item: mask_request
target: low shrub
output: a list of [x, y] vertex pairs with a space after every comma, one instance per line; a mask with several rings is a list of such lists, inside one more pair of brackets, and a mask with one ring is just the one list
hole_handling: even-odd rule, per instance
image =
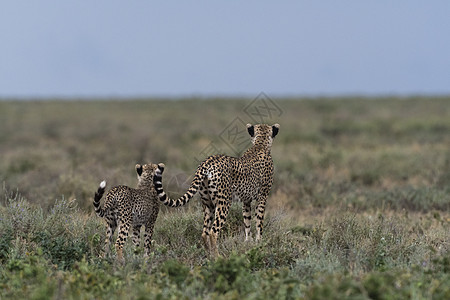
[[57, 200], [48, 213], [44, 213], [41, 207], [31, 204], [17, 193], [14, 197], [9, 196], [7, 200], [6, 206], [2, 209], [0, 217], [0, 259], [7, 259], [12, 250], [16, 258], [25, 257], [30, 253], [38, 251], [42, 251], [45, 257], [60, 268], [69, 268], [75, 262], [80, 260], [84, 257], [88, 257], [94, 252], [98, 252], [98, 250], [93, 248], [94, 245], [91, 238], [92, 232], [98, 231], [98, 225], [87, 221], [81, 214], [74, 201], [68, 201], [65, 199]]

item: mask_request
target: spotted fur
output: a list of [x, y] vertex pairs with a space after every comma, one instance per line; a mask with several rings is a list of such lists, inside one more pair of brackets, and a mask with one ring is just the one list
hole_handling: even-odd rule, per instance
[[240, 199], [243, 203], [243, 214], [246, 240], [250, 239], [251, 215], [251, 202], [256, 200], [256, 240], [261, 239], [266, 202], [273, 183], [273, 161], [271, 155], [271, 148], [273, 139], [278, 133], [280, 126], [276, 124], [272, 126], [264, 124], [252, 125], [247, 123], [247, 129], [253, 145], [239, 158], [222, 155], [214, 155], [209, 157], [199, 165], [192, 182], [186, 193], [178, 199], [172, 199], [167, 196], [162, 187], [162, 174], [165, 166], [159, 166], [154, 177], [154, 183], [159, 199], [167, 206], [176, 207], [184, 205], [199, 191], [204, 211], [204, 220], [202, 238], [206, 249], [214, 256], [218, 256], [217, 243], [217, 237], [226, 220], [231, 203], [233, 199]]
[[140, 233], [141, 226], [145, 226], [145, 231], [144, 235], [146, 254], [150, 252], [153, 230], [159, 211], [159, 203], [153, 181], [154, 174], [158, 167], [164, 168], [164, 164], [145, 164], [143, 165], [137, 164], [136, 167], [138, 182], [136, 189], [122, 185], [114, 187], [106, 194], [106, 197], [103, 208], [99, 203], [105, 191], [106, 185], [106, 181], [101, 182], [94, 196], [93, 204], [97, 215], [105, 219], [107, 223], [107, 227], [105, 245], [105, 254], [109, 255], [110, 244], [112, 241], [114, 233], [118, 226], [119, 232], [115, 245], [118, 259], [123, 261], [123, 246], [129, 234], [130, 227], [132, 227], [133, 233], [133, 242], [136, 247], [139, 247]]

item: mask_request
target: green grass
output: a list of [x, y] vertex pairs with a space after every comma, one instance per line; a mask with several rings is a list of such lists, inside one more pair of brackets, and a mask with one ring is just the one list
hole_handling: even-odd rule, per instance
[[450, 214], [450, 98], [368, 99], [293, 99], [276, 102], [282, 111], [281, 116], [266, 118], [268, 123], [280, 123], [281, 129], [273, 144], [275, 181], [268, 203], [263, 239], [260, 243], [244, 241], [240, 203], [234, 203], [219, 242], [220, 258], [214, 261], [208, 259], [201, 243], [202, 215], [200, 202], [194, 199], [186, 208], [174, 209], [162, 208], [155, 227], [153, 252], [148, 260], [128, 242], [125, 248], [126, 263], [122, 266], [112, 258], [100, 259], [105, 236], [105, 223], [92, 212], [92, 197], [100, 181], [106, 179], [110, 187], [119, 184], [135, 185], [134, 163], [161, 162], [166, 163], [165, 184], [173, 196], [180, 195], [210, 143], [227, 154], [234, 155], [233, 151], [220, 136], [233, 120], [252, 123], [243, 110], [251, 100], [113, 101], [84, 101], [0, 102], [0, 179], [3, 183], [0, 199], [0, 299], [50, 299], [126, 298], [239, 299], [342, 299], [346, 298], [365, 299], [448, 299], [450, 295], [450, 257], [449, 250]]

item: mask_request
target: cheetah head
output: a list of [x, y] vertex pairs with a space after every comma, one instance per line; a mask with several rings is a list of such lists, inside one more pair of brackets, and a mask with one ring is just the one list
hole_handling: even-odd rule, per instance
[[273, 138], [278, 134], [280, 126], [279, 124], [275, 124], [271, 126], [266, 124], [257, 124], [255, 125], [247, 124], [247, 130], [250, 135], [252, 139], [252, 143], [253, 145], [260, 144], [269, 147], [272, 145]]
[[146, 164], [140, 165], [142, 164], [136, 164], [135, 168], [136, 170], [138, 181], [138, 187], [140, 186], [144, 186], [148, 185], [153, 184], [153, 179], [155, 172], [156, 172], [162, 168], [164, 168], [164, 164], [160, 163], [161, 164], [153, 164], [149, 163], [151, 164]]

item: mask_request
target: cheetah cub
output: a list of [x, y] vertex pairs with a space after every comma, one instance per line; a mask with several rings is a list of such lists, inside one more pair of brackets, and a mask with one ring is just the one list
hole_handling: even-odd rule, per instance
[[106, 185], [106, 181], [101, 182], [94, 196], [93, 204], [97, 215], [105, 219], [107, 223], [105, 246], [105, 254], [107, 257], [110, 253], [110, 244], [112, 241], [114, 233], [118, 226], [118, 236], [115, 245], [118, 260], [124, 261], [123, 254], [123, 246], [129, 234], [130, 227], [132, 227], [133, 233], [133, 244], [139, 248], [141, 226], [145, 225], [145, 235], [144, 233], [146, 255], [150, 254], [151, 240], [154, 227], [159, 211], [159, 200], [153, 182], [153, 177], [157, 168], [164, 168], [164, 164], [160, 163], [159, 165], [153, 164], [136, 165], [136, 169], [138, 181], [137, 188], [132, 188], [127, 186], [121, 185], [114, 187], [107, 192], [103, 207], [100, 206], [100, 201], [105, 191]]

